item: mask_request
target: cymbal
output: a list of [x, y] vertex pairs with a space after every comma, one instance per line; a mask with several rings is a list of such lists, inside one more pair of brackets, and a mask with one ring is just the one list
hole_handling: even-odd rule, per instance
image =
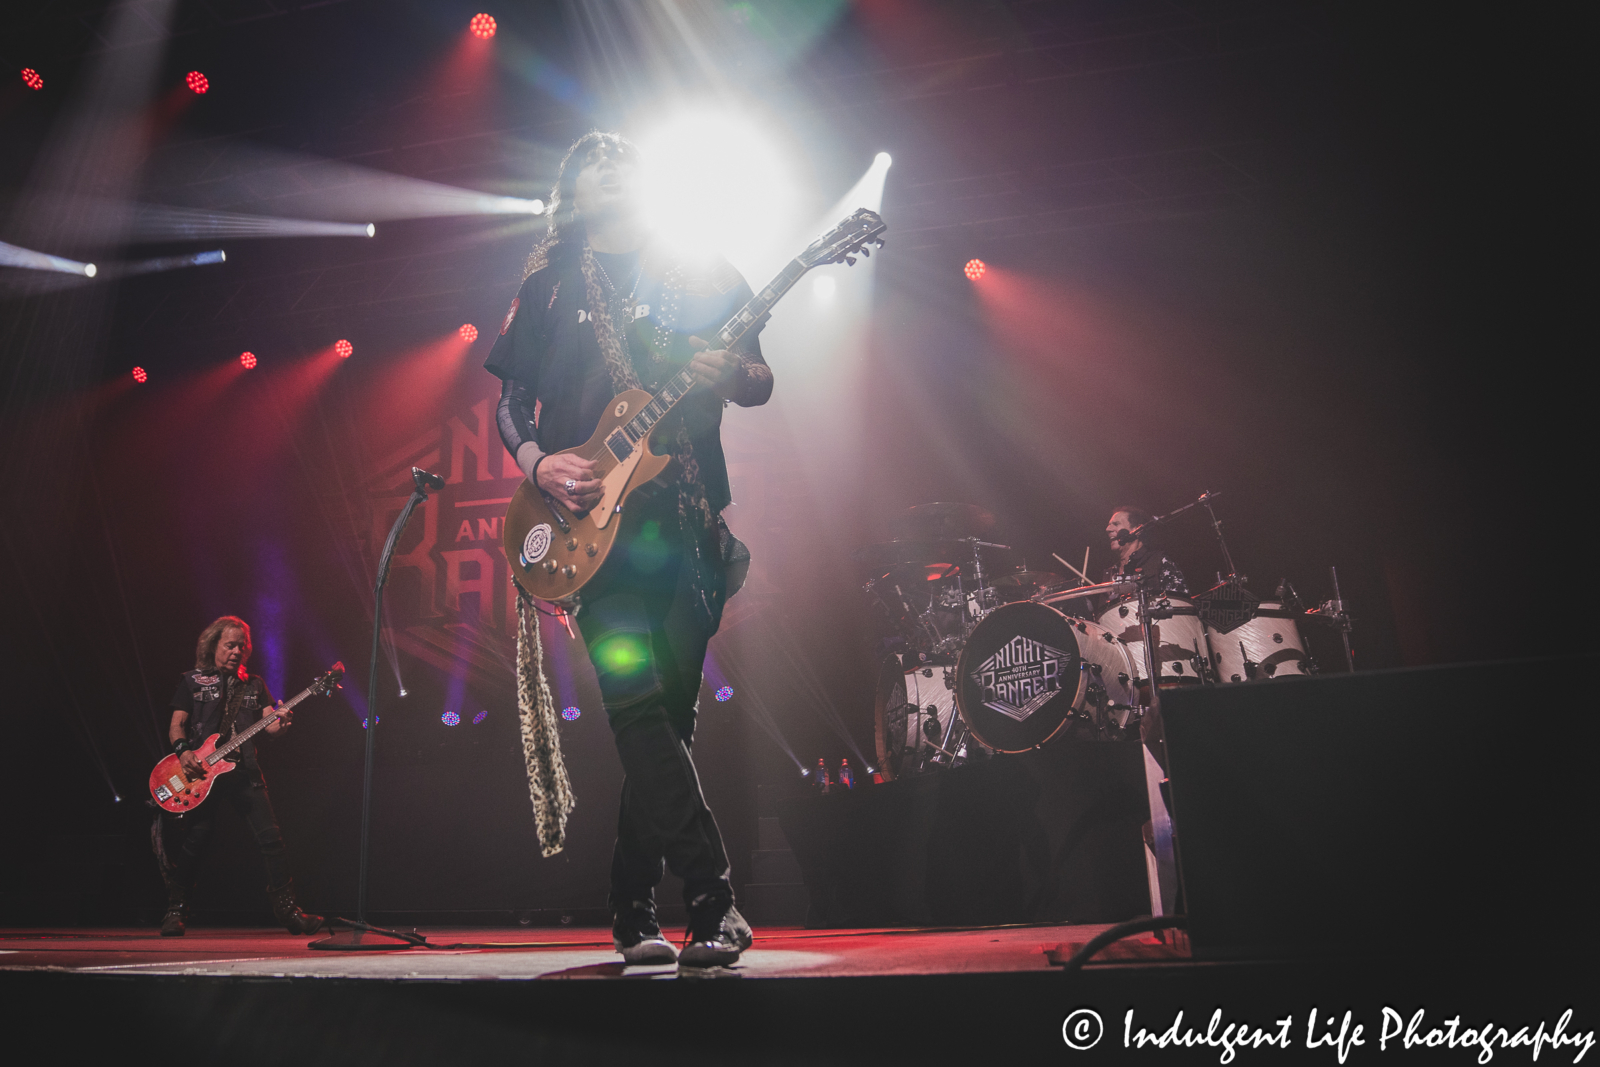
[[974, 536], [991, 530], [995, 523], [994, 515], [975, 505], [956, 502], [935, 502], [912, 506], [891, 522], [894, 532], [912, 536], [935, 537], [957, 537]]
[[1064, 583], [1067, 579], [1058, 573], [1027, 570], [1021, 570], [996, 579], [993, 584], [997, 586], [1031, 586], [1041, 588], [1047, 588], [1053, 585]]
[[[856, 562], [872, 568], [891, 568], [906, 564], [954, 566], [964, 570], [971, 567], [974, 549], [971, 541], [955, 539], [935, 539], [905, 538], [863, 546], [852, 553], [852, 559]], [[1014, 551], [1007, 546], [982, 546], [985, 570], [999, 565], [994, 553]]]

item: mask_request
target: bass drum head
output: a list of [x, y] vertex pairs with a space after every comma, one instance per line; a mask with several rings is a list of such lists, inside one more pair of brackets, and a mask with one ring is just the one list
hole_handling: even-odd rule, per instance
[[1054, 608], [1031, 601], [1005, 605], [988, 614], [971, 633], [957, 663], [957, 705], [971, 732], [986, 746], [1000, 752], [1017, 753], [1037, 747], [1054, 736], [1071, 717], [1085, 686], [1077, 631], [1072, 620]]

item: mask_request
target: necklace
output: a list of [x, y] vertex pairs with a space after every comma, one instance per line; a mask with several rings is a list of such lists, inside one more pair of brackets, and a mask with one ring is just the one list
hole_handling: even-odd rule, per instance
[[[631, 306], [638, 286], [642, 277], [642, 255], [632, 285], [624, 302], [625, 306]], [[599, 258], [597, 253], [594, 258], [595, 263], [612, 294], [616, 295], [618, 290]]]

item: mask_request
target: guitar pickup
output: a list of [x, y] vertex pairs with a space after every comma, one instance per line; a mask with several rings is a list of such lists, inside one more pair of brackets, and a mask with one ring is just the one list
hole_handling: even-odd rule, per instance
[[174, 792], [181, 793], [186, 787], [184, 780], [177, 776], [172, 776], [168, 781]]
[[633, 450], [633, 446], [626, 435], [621, 429], [613, 433], [607, 440], [607, 446], [619, 462], [628, 458]]

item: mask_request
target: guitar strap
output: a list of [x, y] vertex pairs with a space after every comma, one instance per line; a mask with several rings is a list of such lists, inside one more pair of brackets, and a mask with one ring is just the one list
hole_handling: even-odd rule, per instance
[[[700, 621], [708, 633], [716, 633], [726, 593], [725, 568], [721, 562], [719, 519], [710, 506], [686, 425], [680, 419], [671, 451], [678, 463], [678, 509], [684, 533], [694, 552], [691, 588]], [[593, 250], [585, 243], [579, 261], [590, 316], [593, 321], [598, 344], [616, 392], [642, 388], [627, 347], [627, 332], [617, 329], [614, 311], [621, 309], [621, 295], [603, 282]], [[675, 265], [666, 272], [664, 292], [659, 302], [666, 308], [676, 307], [683, 286], [684, 268]], [[671, 336], [670, 311], [658, 317], [657, 341]], [[707, 567], [705, 558], [715, 551], [719, 555], [717, 567]]]
[[240, 679], [236, 675], [229, 680], [225, 709], [219, 727], [220, 743], [225, 743], [233, 737], [234, 728], [245, 694], [254, 689], [254, 680], [249, 678]]

